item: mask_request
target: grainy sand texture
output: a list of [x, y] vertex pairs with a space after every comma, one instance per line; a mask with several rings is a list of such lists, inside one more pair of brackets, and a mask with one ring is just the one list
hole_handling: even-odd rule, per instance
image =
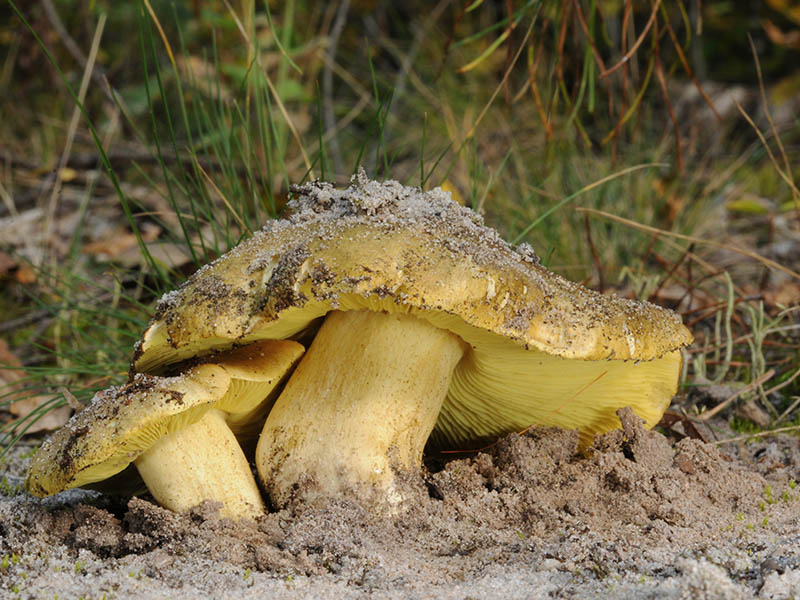
[[78, 489], [39, 501], [20, 489], [31, 447], [19, 446], [4, 467], [6, 482], [0, 501], [0, 589], [1, 598], [457, 598], [791, 598], [800, 596], [800, 486], [800, 453], [796, 439], [789, 437], [717, 447], [693, 439], [670, 440], [659, 433], [645, 431], [636, 417], [623, 412], [624, 429], [598, 438], [589, 453], [577, 453], [578, 437], [573, 432], [541, 428], [508, 436], [490, 449], [460, 458], [429, 461], [429, 469], [407, 478], [409, 501], [396, 515], [380, 514], [362, 507], [356, 494], [345, 494], [325, 506], [310, 508], [298, 503], [255, 522], [218, 519], [216, 506], [206, 504], [180, 516], [158, 507], [148, 497], [118, 498]]

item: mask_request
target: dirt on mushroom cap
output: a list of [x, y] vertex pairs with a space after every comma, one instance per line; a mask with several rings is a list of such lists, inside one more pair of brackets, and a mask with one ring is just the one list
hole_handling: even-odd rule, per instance
[[34, 457], [28, 482], [29, 490], [38, 495], [49, 495], [66, 489], [104, 480], [122, 471], [157, 440], [172, 429], [179, 429], [202, 418], [215, 402], [224, 396], [230, 384], [230, 378], [224, 370], [212, 365], [202, 365], [178, 376], [166, 378], [137, 374], [125, 385], [112, 387], [98, 393], [90, 404], [47, 440]]
[[[467, 323], [566, 358], [598, 359], [605, 358], [648, 360], [687, 344], [692, 338], [675, 314], [653, 305], [600, 295], [542, 269], [529, 246], [513, 249], [475, 213], [451, 201], [448, 194], [438, 189], [425, 193], [392, 181], [377, 183], [360, 173], [344, 191], [321, 181], [294, 188], [297, 197], [289, 203], [295, 212], [285, 220], [271, 222], [252, 238], [195, 274], [184, 287], [165, 296], [132, 362], [136, 370], [149, 371], [218, 346], [255, 339], [262, 335], [286, 337], [297, 334], [314, 319], [348, 301], [381, 301], [411, 311], [433, 309], [463, 318]], [[306, 321], [291, 322], [301, 309], [305, 311]]]

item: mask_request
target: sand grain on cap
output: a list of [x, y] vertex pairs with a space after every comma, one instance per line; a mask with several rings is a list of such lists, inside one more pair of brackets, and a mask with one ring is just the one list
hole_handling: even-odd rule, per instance
[[[319, 181], [293, 187], [287, 218], [269, 222], [251, 238], [194, 274], [183, 288], [165, 295], [133, 359], [134, 371], [157, 371], [161, 365], [214, 349], [265, 337], [293, 337], [328, 310], [349, 309], [370, 298], [387, 299], [411, 312], [438, 311], [460, 317], [470, 325], [508, 337], [554, 355], [591, 360], [606, 358], [649, 360], [687, 344], [692, 339], [675, 314], [648, 303], [604, 296], [543, 269], [533, 248], [525, 243], [513, 248], [475, 212], [452, 201], [449, 194], [438, 188], [427, 192], [392, 181], [376, 182], [360, 170], [344, 190]], [[309, 309], [307, 320], [286, 326], [272, 325], [290, 315], [297, 319], [302, 309]]]

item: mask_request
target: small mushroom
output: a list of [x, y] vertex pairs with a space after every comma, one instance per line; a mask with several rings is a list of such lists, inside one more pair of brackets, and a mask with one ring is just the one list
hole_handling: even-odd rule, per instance
[[294, 188], [293, 215], [273, 223], [211, 265], [196, 273], [184, 287], [165, 298], [144, 334], [132, 363], [135, 370], [158, 373], [171, 363], [231, 345], [261, 339], [314, 339], [268, 416], [255, 456], [259, 474], [275, 505], [285, 505], [294, 494], [309, 500], [328, 497], [353, 486], [377, 490], [378, 497], [392, 503], [403, 498], [394, 473], [419, 467], [426, 442], [430, 448], [476, 447], [536, 423], [579, 430], [583, 439], [621, 426], [615, 411], [629, 405], [651, 427], [656, 424], [676, 390], [682, 362], [680, 349], [693, 339], [676, 314], [652, 304], [597, 294], [544, 269], [528, 246], [512, 248], [470, 210], [455, 204], [441, 189], [425, 193], [395, 183], [369, 181], [361, 171], [344, 191], [320, 182]]
[[160, 504], [174, 511], [184, 511], [206, 500], [221, 502], [223, 515], [235, 518], [259, 516], [265, 509], [259, 490], [237, 437], [254, 438], [274, 400], [275, 392], [305, 350], [296, 342], [279, 340], [260, 342], [207, 357], [213, 364], [200, 364], [172, 377], [135, 374], [128, 384], [98, 393], [87, 408], [73, 416], [66, 426], [49, 438], [33, 458], [27, 485], [33, 495], [45, 496], [107, 479], [121, 472], [132, 462], [148, 489]]

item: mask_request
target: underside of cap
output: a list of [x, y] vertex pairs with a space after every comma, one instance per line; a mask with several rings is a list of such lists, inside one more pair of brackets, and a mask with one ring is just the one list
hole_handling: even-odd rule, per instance
[[[470, 325], [458, 317], [439, 311], [426, 311], [395, 303], [392, 298], [375, 296], [366, 299], [356, 294], [339, 298], [339, 310], [369, 310], [378, 312], [410, 314], [457, 335], [468, 344], [469, 349], [454, 371], [449, 390], [429, 445], [433, 449], [454, 449], [480, 446], [510, 432], [534, 425], [555, 426], [579, 430], [584, 438], [619, 427], [616, 410], [630, 405], [650, 428], [657, 423], [677, 389], [681, 365], [681, 353], [677, 350], [664, 353], [661, 357], [647, 361], [609, 359], [603, 360], [566, 359], [524, 345], [520, 342]], [[309, 301], [303, 307], [285, 311], [283, 318], [265, 325], [256, 335], [293, 336], [314, 325], [328, 310], [328, 304]]]
[[231, 379], [230, 387], [224, 397], [217, 402], [216, 408], [225, 414], [225, 421], [240, 443], [246, 450], [246, 454], [251, 454], [266, 417], [285, 382], [304, 353], [306, 348], [294, 341], [279, 339], [269, 339], [256, 342], [207, 356], [205, 360], [224, 369]]
[[578, 431], [583, 444], [590, 443], [594, 436], [621, 427], [616, 412], [619, 408], [631, 407], [637, 415], [645, 420], [645, 427], [650, 428], [657, 424], [677, 390], [682, 362], [681, 353], [676, 350], [650, 361], [588, 361], [555, 357], [533, 349], [528, 356], [520, 356], [516, 349], [500, 340], [496, 353], [472, 352], [456, 367], [447, 397], [428, 445], [429, 450], [478, 449], [511, 432], [519, 432], [533, 426], [553, 426]]

